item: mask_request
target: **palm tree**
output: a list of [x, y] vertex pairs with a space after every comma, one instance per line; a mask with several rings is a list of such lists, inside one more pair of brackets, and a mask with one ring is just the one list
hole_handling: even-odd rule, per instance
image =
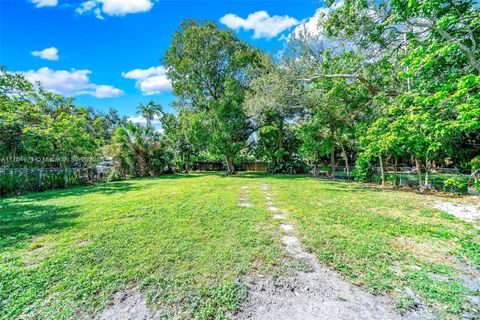
[[147, 105], [142, 104], [141, 102], [137, 108], [137, 115], [139, 115], [145, 118], [147, 122], [147, 127], [151, 127], [151, 123], [155, 117], [160, 117], [163, 113], [163, 108], [161, 105], [157, 104], [153, 101], [149, 101]]
[[143, 127], [137, 124], [131, 123], [127, 123], [126, 125], [118, 128], [114, 136], [114, 142], [118, 144], [121, 154], [120, 158], [122, 161], [124, 166], [128, 166], [132, 172], [137, 172], [140, 177], [142, 177], [146, 175], [148, 169], [147, 164], [148, 139], [146, 136], [147, 130]]
[[152, 126], [144, 126], [134, 123], [128, 123], [123, 126], [118, 127], [114, 135], [113, 140], [118, 149], [117, 157], [125, 171], [138, 176], [143, 177], [152, 174], [158, 174], [162, 172], [168, 158], [165, 152], [164, 146], [161, 135], [155, 131]]

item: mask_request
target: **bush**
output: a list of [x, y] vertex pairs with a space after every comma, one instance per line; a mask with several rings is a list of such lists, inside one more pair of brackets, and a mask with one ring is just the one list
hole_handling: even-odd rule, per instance
[[115, 169], [110, 170], [109, 174], [108, 172], [107, 182], [111, 182], [123, 180], [123, 176], [119, 170], [114, 168]]
[[373, 171], [370, 160], [369, 158], [361, 155], [357, 158], [356, 163], [355, 169], [353, 171], [354, 180], [356, 181], [363, 182], [370, 182], [373, 174]]
[[397, 178], [395, 175], [391, 174], [387, 174], [385, 175], [386, 183], [387, 185], [391, 185], [392, 187], [395, 183], [395, 180], [398, 179], [398, 175]]
[[456, 177], [454, 178], [450, 178], [445, 180], [444, 183], [444, 190], [448, 192], [462, 194], [467, 194], [468, 190], [468, 179], [464, 178]]
[[475, 182], [474, 183], [473, 185], [475, 189], [479, 194], [480, 192], [480, 180]]
[[473, 158], [470, 163], [473, 171], [474, 170], [480, 169], [480, 156], [476, 156], [478, 157]]
[[306, 172], [306, 165], [301, 161], [296, 160], [292, 160], [290, 161], [271, 163], [267, 165], [267, 171], [271, 173], [297, 174]]

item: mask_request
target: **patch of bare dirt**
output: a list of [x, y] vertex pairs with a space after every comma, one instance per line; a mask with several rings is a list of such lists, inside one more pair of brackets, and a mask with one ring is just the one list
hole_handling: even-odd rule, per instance
[[296, 237], [287, 235], [282, 237], [285, 249], [295, 257], [306, 261], [312, 268], [314, 272], [297, 272], [294, 276], [279, 279], [263, 278], [252, 280], [248, 283], [250, 289], [247, 299], [243, 304], [239, 313], [233, 316], [233, 319], [268, 319], [275, 320], [300, 319], [304, 320], [323, 319], [335, 320], [366, 319], [434, 319], [433, 315], [424, 309], [416, 310], [402, 316], [396, 313], [393, 309], [392, 302], [386, 297], [372, 295], [351, 284], [344, 278], [335, 272], [319, 264], [315, 256], [305, 251]]
[[25, 252], [22, 257], [26, 267], [31, 268], [33, 268], [39, 266], [50, 251], [51, 249], [51, 244], [45, 243], [35, 243], [37, 244], [33, 244], [30, 250]]
[[81, 240], [83, 241], [79, 241], [77, 244], [77, 246], [82, 247], [88, 246], [90, 243], [90, 241], [88, 240]]
[[239, 201], [239, 205], [243, 207], [249, 207], [252, 205], [249, 200], [249, 196], [248, 191], [249, 187], [247, 186], [242, 186], [241, 188], [242, 190], [241, 195]]
[[143, 320], [158, 319], [162, 317], [162, 315], [159, 311], [155, 311], [148, 308], [146, 297], [136, 289], [128, 289], [116, 293], [108, 304], [100, 313], [95, 316], [94, 320]]
[[403, 237], [396, 237], [392, 243], [392, 247], [398, 250], [406, 250], [427, 261], [435, 263], [445, 263], [452, 264], [451, 254], [459, 245], [453, 240], [447, 241], [432, 239], [427, 240]]
[[[284, 320], [299, 319], [304, 320], [323, 319], [336, 320], [343, 319], [347, 320], [356, 319], [433, 319], [432, 315], [426, 310], [417, 310], [403, 316], [395, 313], [389, 299], [385, 297], [372, 295], [351, 284], [339, 274], [320, 264], [315, 256], [304, 249], [295, 233], [295, 228], [292, 224], [282, 223], [279, 227], [283, 233], [281, 239], [287, 252], [297, 259], [301, 260], [310, 266], [311, 272], [299, 271], [293, 276], [276, 279], [270, 278], [256, 278], [248, 281], [249, 293], [237, 314], [233, 315], [233, 319], [241, 320], [246, 319]], [[270, 195], [266, 195], [267, 208], [272, 207]], [[269, 189], [267, 185], [262, 185], [261, 189], [265, 191]], [[282, 218], [286, 218], [286, 213], [282, 213]], [[277, 214], [272, 217], [278, 219]]]
[[469, 222], [475, 222], [480, 220], [480, 206], [476, 203], [472, 202], [468, 202], [462, 199], [451, 199], [448, 201], [438, 198], [432, 198], [433, 202], [432, 207], [441, 210], [454, 216], [462, 220]]

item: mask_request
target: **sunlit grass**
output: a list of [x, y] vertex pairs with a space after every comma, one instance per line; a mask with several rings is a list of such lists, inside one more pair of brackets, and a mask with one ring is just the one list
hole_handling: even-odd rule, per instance
[[0, 307], [3, 318], [15, 318], [22, 314], [28, 317], [51, 318], [75, 317], [78, 312], [91, 314], [104, 305], [111, 293], [121, 288], [140, 285], [148, 293], [152, 304], [173, 305], [181, 301], [185, 314], [202, 314], [207, 318], [213, 315], [219, 316], [235, 307], [245, 290], [235, 281], [242, 275], [259, 271], [266, 272], [276, 264], [282, 254], [271, 226], [267, 223], [269, 216], [261, 204], [254, 202], [252, 207], [238, 207], [238, 201], [242, 180], [226, 179], [216, 175], [205, 176], [191, 175], [179, 177], [165, 177], [43, 193], [1, 201], [1, 206]]
[[[0, 200], [0, 318], [76, 318], [83, 315], [92, 315], [102, 308], [114, 291], [135, 287], [146, 293], [153, 308], [176, 309], [186, 318], [220, 318], [235, 310], [247, 291], [241, 283], [241, 277], [257, 273], [277, 275], [285, 270], [286, 257], [279, 240], [278, 222], [270, 218], [260, 186], [268, 183], [276, 207], [287, 210], [289, 222], [296, 225], [303, 242], [322, 262], [343, 274], [351, 281], [373, 292], [392, 295], [396, 300], [401, 313], [416, 304], [408, 294], [411, 290], [443, 317], [457, 317], [472, 308], [467, 296], [478, 294], [465, 287], [460, 278], [463, 264], [479, 267], [479, 231], [472, 226], [437, 210], [428, 209], [422, 196], [410, 193], [369, 189], [354, 184], [318, 180], [305, 177], [244, 173], [234, 177], [225, 177], [220, 174], [191, 174], [130, 181], [26, 195], [22, 197]], [[249, 186], [248, 193], [252, 207], [238, 206], [243, 186]]]

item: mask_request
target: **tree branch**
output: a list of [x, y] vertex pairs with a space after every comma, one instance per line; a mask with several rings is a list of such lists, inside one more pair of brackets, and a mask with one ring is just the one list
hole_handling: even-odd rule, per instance
[[[298, 78], [297, 80], [301, 81], [305, 81], [309, 82], [317, 79], [334, 78], [345, 78], [356, 79], [363, 83], [368, 89], [372, 97], [376, 95], [376, 94], [380, 91], [375, 88], [371, 82], [364, 77], [360, 75], [352, 74], [319, 74], [321, 75], [317, 75], [307, 78]], [[397, 96], [402, 93], [400, 93], [393, 90], [391, 90], [384, 92], [386, 95], [391, 96]]]
[[470, 65], [477, 70], [480, 75], [480, 61], [478, 60], [474, 51], [462, 43], [459, 39], [455, 39], [452, 35], [445, 30], [436, 26], [434, 22], [410, 21], [406, 23], [414, 26], [428, 28], [436, 32], [443, 38], [451, 43], [456, 42], [460, 50], [465, 54]]

